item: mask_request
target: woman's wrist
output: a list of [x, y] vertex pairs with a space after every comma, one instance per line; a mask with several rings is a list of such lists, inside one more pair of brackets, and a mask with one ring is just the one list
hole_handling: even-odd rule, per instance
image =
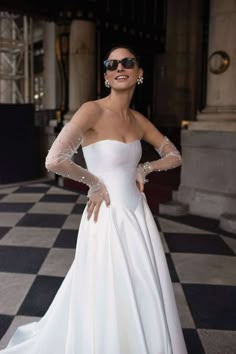
[[148, 161], [144, 162], [146, 163], [141, 164], [142, 167], [144, 171], [145, 175], [145, 176], [152, 172], [152, 170], [151, 163]]

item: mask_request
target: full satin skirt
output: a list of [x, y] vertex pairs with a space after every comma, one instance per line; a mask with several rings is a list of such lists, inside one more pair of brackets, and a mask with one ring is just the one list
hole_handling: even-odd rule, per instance
[[146, 201], [145, 195], [141, 192], [136, 209], [132, 211], [119, 204], [107, 207], [102, 203], [96, 224], [93, 219], [87, 220], [87, 213], [85, 208], [81, 221], [74, 260], [63, 282], [45, 315], [38, 321], [19, 327], [13, 336], [6, 349], [0, 351], [3, 354], [150, 354], [183, 354], [187, 353], [177, 310], [173, 289], [161, 240], [154, 220]]

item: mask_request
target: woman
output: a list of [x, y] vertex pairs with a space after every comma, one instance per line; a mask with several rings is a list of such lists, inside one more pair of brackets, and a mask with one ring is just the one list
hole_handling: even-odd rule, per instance
[[[174, 168], [181, 164], [181, 156], [174, 145], [156, 129], [154, 125], [141, 114], [131, 109], [130, 104], [136, 85], [143, 82], [143, 71], [133, 50], [122, 46], [111, 49], [104, 62], [105, 72], [105, 85], [112, 90], [107, 97], [83, 104], [61, 131], [52, 146], [46, 158], [46, 168], [56, 173], [86, 184], [89, 188], [87, 205], [83, 213], [79, 230], [75, 257], [70, 269], [46, 314], [38, 323], [32, 323], [18, 328], [7, 348], [0, 353], [38, 354], [187, 354], [177, 310], [172, 286], [160, 237], [143, 192], [148, 173]], [[138, 164], [142, 155], [140, 139], [152, 144], [161, 157], [155, 161]], [[81, 145], [88, 170], [74, 163], [72, 157]]]

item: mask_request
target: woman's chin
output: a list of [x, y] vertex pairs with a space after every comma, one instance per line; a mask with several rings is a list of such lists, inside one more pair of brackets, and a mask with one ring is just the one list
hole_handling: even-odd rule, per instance
[[136, 84], [131, 84], [126, 82], [122, 82], [113, 86], [112, 87], [113, 90], [116, 91], [129, 91], [133, 89], [134, 89], [135, 85]]

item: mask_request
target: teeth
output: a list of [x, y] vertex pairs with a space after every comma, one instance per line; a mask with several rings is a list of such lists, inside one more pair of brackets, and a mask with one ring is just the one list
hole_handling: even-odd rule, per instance
[[128, 77], [123, 75], [121, 76], [119, 76], [115, 79], [126, 79]]

